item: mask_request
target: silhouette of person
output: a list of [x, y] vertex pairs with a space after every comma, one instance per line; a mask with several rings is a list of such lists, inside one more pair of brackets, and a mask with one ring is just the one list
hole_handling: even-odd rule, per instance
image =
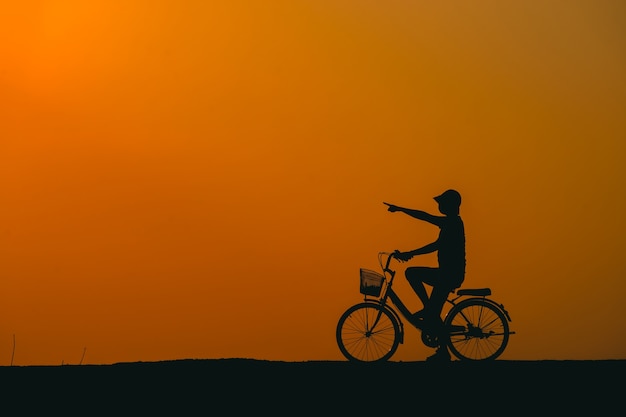
[[[440, 231], [437, 240], [419, 248], [405, 252], [396, 251], [395, 258], [402, 262], [406, 262], [415, 256], [437, 252], [438, 267], [412, 266], [405, 269], [405, 277], [423, 304], [424, 308], [413, 314], [413, 320], [420, 320], [422, 324], [440, 330], [443, 324], [440, 315], [449, 293], [460, 287], [465, 277], [466, 260], [464, 223], [460, 216], [461, 195], [455, 189], [449, 189], [434, 198], [443, 216], [433, 215], [423, 211], [406, 208], [387, 203], [389, 212], [402, 212], [416, 219], [428, 222], [438, 227]], [[440, 332], [437, 352], [427, 360], [450, 360], [445, 332]], [[432, 287], [429, 296], [424, 283]]]

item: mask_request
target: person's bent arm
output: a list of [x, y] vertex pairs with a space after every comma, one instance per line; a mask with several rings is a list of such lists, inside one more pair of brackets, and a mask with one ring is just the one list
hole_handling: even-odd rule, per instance
[[395, 255], [396, 259], [401, 260], [399, 261], [405, 262], [409, 260], [413, 257], [419, 255], [426, 254], [434, 252], [438, 250], [438, 241], [434, 242], [426, 245], [420, 248], [405, 252], [397, 252]]
[[430, 253], [434, 252], [438, 250], [438, 242], [436, 241], [434, 242], [426, 245], [422, 247], [408, 252], [411, 256], [411, 257]]

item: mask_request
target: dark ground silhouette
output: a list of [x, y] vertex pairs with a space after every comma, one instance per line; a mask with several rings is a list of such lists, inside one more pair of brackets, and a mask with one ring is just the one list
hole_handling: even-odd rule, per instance
[[14, 411], [11, 415], [38, 415], [49, 414], [90, 416], [97, 415], [209, 415], [246, 415], [251, 412], [272, 415], [335, 415], [340, 412], [350, 416], [358, 412], [408, 413], [419, 416], [445, 401], [445, 415], [519, 415], [520, 411], [539, 416], [574, 411], [578, 414], [592, 411], [594, 415], [623, 410], [623, 378], [626, 371], [626, 360], [580, 361], [498, 361], [473, 363], [456, 361], [443, 364], [420, 362], [389, 362], [378, 364], [361, 364], [338, 361], [286, 362], [245, 359], [197, 360], [124, 363], [108, 365], [16, 366], [0, 367], [3, 408]]

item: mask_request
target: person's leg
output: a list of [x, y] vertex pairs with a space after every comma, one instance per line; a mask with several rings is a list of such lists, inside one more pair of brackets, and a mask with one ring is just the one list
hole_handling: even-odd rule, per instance
[[441, 312], [451, 290], [446, 286], [435, 284], [432, 289], [429, 301], [429, 314], [433, 319], [437, 319], [441, 322]]
[[427, 318], [433, 325], [433, 332], [436, 333], [439, 343], [436, 354], [429, 358], [429, 360], [450, 360], [450, 355], [448, 351], [448, 333], [443, 327], [443, 321], [441, 317], [441, 312], [451, 290], [449, 286], [443, 285], [435, 285], [432, 290], [429, 302], [428, 316]]
[[405, 276], [410, 285], [421, 301], [425, 310], [429, 304], [429, 297], [426, 289], [424, 283], [434, 287], [437, 282], [439, 271], [437, 268], [425, 267], [410, 267], [405, 270]]

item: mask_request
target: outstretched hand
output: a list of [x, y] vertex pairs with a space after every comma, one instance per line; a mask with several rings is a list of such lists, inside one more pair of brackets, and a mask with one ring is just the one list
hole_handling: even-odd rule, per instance
[[388, 211], [391, 212], [395, 212], [399, 210], [399, 207], [395, 205], [389, 203], [383, 202], [384, 204], [388, 206]]

